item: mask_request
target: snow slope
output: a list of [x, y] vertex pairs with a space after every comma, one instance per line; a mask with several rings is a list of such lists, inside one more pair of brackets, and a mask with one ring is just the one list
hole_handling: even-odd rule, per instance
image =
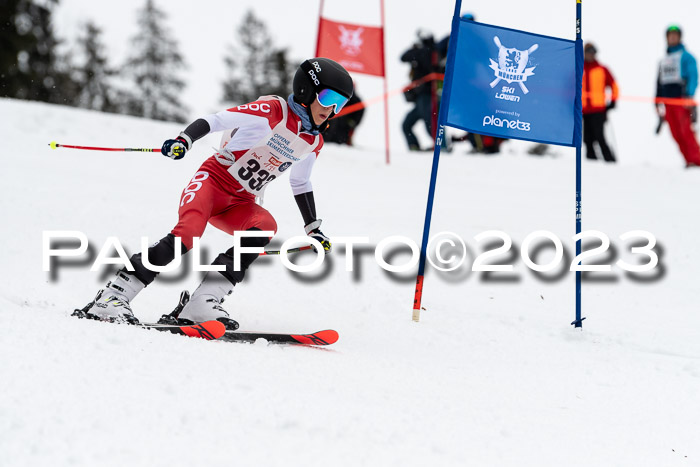
[[[0, 465], [290, 465], [306, 463], [333, 465], [560, 465], [699, 466], [700, 318], [697, 313], [700, 210], [697, 203], [700, 171], [684, 171], [675, 148], [648, 145], [644, 162], [614, 166], [584, 163], [584, 229], [598, 229], [610, 235], [618, 257], [631, 258], [619, 234], [641, 228], [656, 234], [662, 249], [660, 274], [642, 281], [617, 270], [584, 284], [584, 330], [572, 330], [574, 280], [571, 272], [547, 281], [537, 277], [515, 256], [515, 272], [508, 281], [463, 270], [451, 273], [427, 272], [422, 322], [410, 322], [415, 273], [391, 275], [377, 267], [370, 251], [357, 256], [355, 273], [345, 272], [342, 247], [329, 256], [325, 274], [292, 275], [274, 258], [261, 259], [225, 305], [244, 329], [307, 332], [333, 327], [341, 333], [340, 342], [328, 349], [209, 342], [70, 318], [72, 308], [83, 306], [106, 281], [105, 271], [90, 272], [90, 262], [59, 269], [55, 279], [41, 270], [42, 230], [82, 230], [97, 251], [108, 236], [117, 236], [130, 253], [138, 250], [140, 235], [158, 239], [174, 225], [180, 191], [219, 140], [215, 134], [198, 143], [184, 160], [175, 162], [154, 154], [49, 150], [47, 142], [154, 147], [181, 130], [176, 125], [5, 99], [0, 100], [2, 198], [0, 313]], [[542, 158], [524, 155], [525, 144], [511, 142], [499, 157], [466, 156], [463, 145], [442, 158], [432, 232], [456, 231], [474, 252], [481, 248], [472, 236], [497, 228], [511, 235], [517, 247], [531, 230], [552, 230], [572, 251], [574, 172], [570, 150]], [[333, 236], [369, 236], [373, 244], [392, 234], [420, 240], [431, 158], [428, 154], [395, 153], [392, 166], [384, 166], [382, 150], [366, 146], [353, 149], [327, 145], [314, 171], [314, 189], [325, 232]], [[146, 289], [133, 304], [140, 319], [153, 320], [174, 306], [179, 290], [196, 286], [197, 275], [171, 275]], [[286, 180], [270, 186], [264, 204], [279, 221], [279, 241], [304, 232]], [[229, 246], [226, 235], [209, 228], [203, 240], [210, 257]], [[399, 252], [393, 261], [404, 262], [409, 255]]]

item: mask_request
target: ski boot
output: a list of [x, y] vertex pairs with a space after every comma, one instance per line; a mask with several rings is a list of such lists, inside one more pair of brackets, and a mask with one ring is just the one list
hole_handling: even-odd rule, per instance
[[82, 309], [74, 311], [73, 315], [78, 317], [119, 323], [138, 324], [139, 322], [132, 312], [130, 305], [130, 301], [146, 286], [135, 277], [119, 271], [115, 279], [109, 282], [106, 287], [98, 292], [94, 300]]
[[221, 321], [226, 327], [226, 331], [236, 331], [239, 327], [239, 323], [231, 318], [226, 310], [221, 306], [226, 296], [232, 294], [232, 285], [227, 281], [217, 278], [213, 279], [208, 274], [200, 285], [191, 296], [187, 291], [181, 293], [179, 305], [170, 315], [163, 315], [159, 323], [166, 324], [192, 324], [212, 320]]

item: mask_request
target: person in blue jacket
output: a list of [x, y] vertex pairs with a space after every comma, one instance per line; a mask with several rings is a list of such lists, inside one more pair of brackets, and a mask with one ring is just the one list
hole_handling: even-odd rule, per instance
[[[667, 46], [667, 54], [660, 62], [657, 83], [656, 98], [678, 98], [692, 100], [698, 85], [698, 70], [696, 60], [685, 48], [681, 41], [682, 37], [682, 30], [677, 26], [671, 26], [666, 30]], [[680, 104], [668, 103], [663, 104], [664, 112], [661, 102], [657, 101], [657, 112], [665, 118], [669, 125], [672, 135], [685, 159], [687, 167], [700, 166], [700, 148], [694, 132], [692, 126], [697, 120], [697, 108], [694, 104], [685, 102]]]

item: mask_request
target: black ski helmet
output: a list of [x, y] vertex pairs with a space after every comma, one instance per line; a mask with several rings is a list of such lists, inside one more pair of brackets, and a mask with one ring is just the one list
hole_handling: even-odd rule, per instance
[[349, 74], [342, 65], [330, 59], [318, 57], [306, 60], [300, 65], [295, 74], [293, 81], [293, 92], [295, 101], [306, 106], [310, 105], [316, 97], [316, 94], [325, 89], [331, 89], [350, 99], [353, 93], [353, 81]]

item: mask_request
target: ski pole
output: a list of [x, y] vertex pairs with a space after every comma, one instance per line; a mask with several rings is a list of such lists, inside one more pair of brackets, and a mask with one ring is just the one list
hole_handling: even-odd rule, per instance
[[[287, 253], [299, 252], [300, 251], [309, 250], [313, 248], [312, 244], [290, 249], [287, 250]], [[267, 250], [262, 253], [260, 253], [260, 256], [269, 255], [280, 255], [282, 251], [278, 250]]]
[[609, 128], [609, 132], [611, 141], [613, 148], [613, 155], [618, 155], [619, 158], [619, 154], [618, 147], [615, 131], [611, 121], [609, 119], [607, 122], [606, 128]]
[[53, 149], [62, 148], [66, 148], [86, 150], [109, 151], [134, 152], [161, 152], [160, 148], [153, 149], [149, 148], [115, 148], [95, 147], [81, 146], [60, 144], [53, 141], [48, 145]]

